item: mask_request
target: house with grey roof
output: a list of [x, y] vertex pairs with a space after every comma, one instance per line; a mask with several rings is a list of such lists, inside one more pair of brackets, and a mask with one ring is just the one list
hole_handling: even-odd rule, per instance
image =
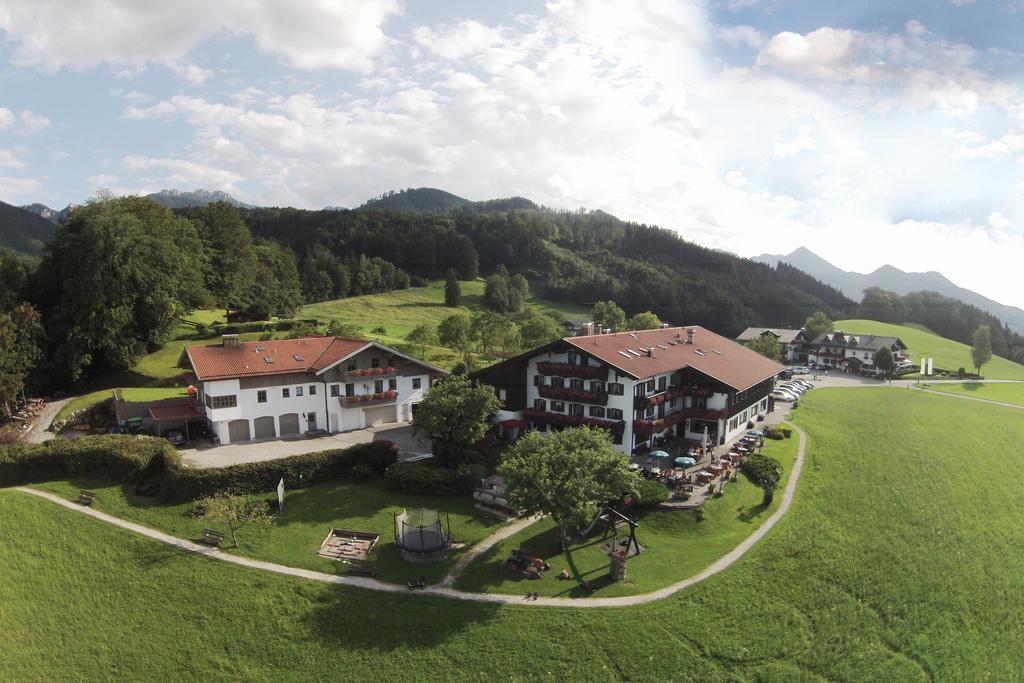
[[770, 336], [777, 340], [781, 346], [780, 361], [791, 363], [806, 361], [807, 355], [805, 346], [806, 342], [803, 329], [766, 328], [760, 327], [747, 327], [735, 340], [743, 344], [747, 344], [761, 337]]

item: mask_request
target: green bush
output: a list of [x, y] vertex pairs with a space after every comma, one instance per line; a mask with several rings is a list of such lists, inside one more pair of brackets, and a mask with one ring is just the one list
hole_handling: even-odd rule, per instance
[[764, 437], [770, 439], [777, 440], [781, 440], [785, 438], [782, 429], [775, 427], [769, 427], [764, 430]]
[[766, 483], [773, 482], [778, 483], [782, 477], [783, 469], [779, 461], [764, 455], [755, 454], [750, 456], [746, 462], [742, 465], [743, 470], [756, 485], [763, 487]]
[[422, 495], [457, 496], [470, 494], [480, 479], [486, 475], [486, 469], [478, 465], [464, 465], [454, 470], [433, 464], [417, 462], [418, 463], [400, 463], [390, 466], [385, 473], [385, 478], [389, 487], [395, 490], [407, 493]]
[[640, 507], [654, 507], [666, 501], [668, 497], [668, 491], [666, 487], [658, 482], [645, 480], [640, 480], [636, 485], [633, 492], [633, 496], [634, 504]]
[[781, 430], [784, 438], [791, 438], [792, 434], [792, 430], [790, 428], [786, 427]]
[[144, 436], [107, 435], [70, 439], [55, 439], [39, 444], [19, 443], [0, 447], [0, 487], [33, 482], [92, 475], [101, 475], [114, 481], [134, 481], [162, 470], [170, 460], [179, 458], [174, 449], [165, 439]]
[[247, 333], [251, 332], [282, 331], [288, 331], [300, 326], [314, 328], [319, 325], [319, 321], [315, 319], [283, 319], [275, 321], [260, 321], [220, 324], [212, 325], [208, 327], [215, 335]]

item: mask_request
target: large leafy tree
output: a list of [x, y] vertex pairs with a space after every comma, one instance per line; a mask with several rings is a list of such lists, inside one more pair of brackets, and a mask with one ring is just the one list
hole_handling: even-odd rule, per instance
[[888, 347], [882, 346], [874, 355], [873, 359], [875, 368], [883, 373], [884, 377], [889, 377], [894, 369], [895, 364], [892, 352]]
[[564, 336], [564, 330], [561, 324], [549, 315], [534, 315], [521, 323], [520, 330], [523, 345], [527, 348], [534, 348], [556, 340]]
[[643, 330], [656, 329], [661, 326], [661, 320], [652, 311], [644, 311], [631, 317], [626, 321], [624, 329], [629, 330]]
[[991, 359], [992, 355], [992, 347], [990, 327], [987, 325], [980, 325], [975, 332], [973, 336], [973, 344], [971, 352], [972, 356], [972, 360], [978, 374], [980, 375], [981, 367]]
[[454, 314], [442, 320], [437, 329], [439, 340], [441, 344], [458, 352], [461, 356], [463, 364], [469, 369], [473, 364], [472, 352], [473, 340], [471, 319], [466, 315]]
[[480, 354], [490, 357], [499, 356], [504, 359], [513, 354], [522, 344], [521, 333], [517, 324], [505, 316], [497, 313], [486, 311], [481, 311], [474, 315], [471, 324], [471, 335], [478, 342]]
[[74, 210], [61, 226], [37, 272], [35, 291], [54, 348], [51, 356], [57, 373], [72, 382], [89, 373], [124, 370], [130, 367], [137, 356], [160, 345], [183, 314], [204, 300], [202, 244], [192, 223], [151, 200], [137, 197], [96, 200]]
[[593, 321], [602, 327], [607, 327], [613, 332], [617, 332], [624, 329], [626, 320], [624, 310], [613, 301], [598, 301], [593, 305], [592, 315]]
[[416, 326], [406, 337], [407, 341], [417, 347], [421, 357], [425, 357], [427, 352], [427, 347], [437, 344], [438, 340], [438, 336], [435, 328], [428, 323], [423, 322]]
[[764, 334], [747, 343], [747, 346], [758, 353], [772, 360], [777, 361], [780, 359], [781, 351], [781, 345], [778, 339], [774, 336], [770, 334]]
[[469, 447], [485, 435], [489, 426], [489, 418], [500, 408], [501, 404], [492, 387], [478, 383], [463, 375], [452, 375], [434, 385], [419, 405], [413, 417], [413, 428], [416, 434], [430, 439], [435, 459], [444, 466], [455, 467], [462, 462]]
[[505, 456], [497, 471], [503, 478], [507, 496], [514, 505], [528, 512], [549, 514], [558, 527], [564, 548], [571, 533], [593, 518], [599, 503], [616, 499], [636, 487], [639, 477], [628, 469], [628, 460], [613, 449], [608, 432], [597, 428], [577, 427], [543, 436], [533, 432], [520, 439]]
[[446, 280], [444, 290], [445, 306], [455, 308], [459, 307], [461, 300], [461, 288], [454, 269], [448, 269], [446, 276]]
[[808, 341], [812, 341], [822, 333], [833, 331], [833, 323], [824, 312], [819, 311], [814, 313], [806, 319], [803, 327], [805, 337]]
[[269, 526], [274, 522], [267, 500], [255, 500], [243, 495], [234, 495], [230, 492], [222, 492], [198, 501], [197, 506], [204, 518], [220, 524], [228, 529], [234, 546], [238, 547], [237, 534], [238, 530], [249, 525], [256, 525]]
[[39, 343], [43, 330], [38, 312], [28, 304], [22, 303], [14, 308], [10, 313], [0, 311], [0, 406], [5, 414], [10, 415], [10, 406], [24, 390], [26, 378], [41, 355]]
[[0, 249], [0, 311], [10, 311], [23, 300], [29, 273], [29, 267], [25, 260], [12, 251], [5, 249]]
[[275, 243], [267, 243], [254, 246], [256, 261], [256, 276], [250, 292], [247, 309], [252, 317], [258, 319], [266, 319], [272, 316], [291, 317], [303, 302], [301, 287], [295, 258], [290, 250]]
[[214, 202], [195, 210], [192, 219], [204, 247], [205, 265], [204, 274], [205, 284], [213, 302], [230, 310], [241, 309], [245, 305], [256, 274], [256, 260], [250, 232], [235, 207], [226, 202]]

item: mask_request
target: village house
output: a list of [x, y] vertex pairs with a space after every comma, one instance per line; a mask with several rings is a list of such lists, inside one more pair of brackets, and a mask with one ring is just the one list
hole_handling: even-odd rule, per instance
[[336, 337], [313, 337], [297, 339], [241, 342], [236, 335], [224, 335], [220, 344], [187, 346], [178, 364], [193, 374], [195, 409], [206, 419], [211, 434], [223, 444], [298, 435], [314, 432], [335, 432], [355, 430], [381, 424], [410, 421], [416, 405], [423, 399], [433, 381], [447, 374], [444, 370], [374, 342]]
[[741, 345], [698, 326], [566, 337], [471, 374], [473, 378], [493, 386], [503, 405], [495, 419], [507, 438], [515, 439], [527, 428], [545, 432], [583, 424], [609, 429], [616, 449], [625, 454], [648, 449], [665, 438], [677, 436], [699, 441], [705, 433], [716, 443], [723, 443], [746, 429], [746, 423], [769, 410], [769, 396], [776, 377], [785, 367]]
[[874, 356], [882, 347], [890, 348], [895, 363], [900, 363], [908, 347], [897, 337], [849, 334], [841, 331], [823, 333], [808, 344], [808, 359], [810, 363], [826, 367], [835, 368], [851, 372], [871, 371], [875, 369]]
[[739, 342], [745, 344], [765, 336], [770, 336], [779, 342], [781, 348], [780, 355], [780, 360], [785, 363], [805, 362], [808, 358], [805, 346], [806, 342], [803, 329], [764, 328], [754, 327], [748, 327], [735, 339]]

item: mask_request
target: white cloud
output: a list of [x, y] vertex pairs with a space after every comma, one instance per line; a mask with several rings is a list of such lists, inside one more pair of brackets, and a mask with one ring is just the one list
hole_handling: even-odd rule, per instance
[[11, 110], [1, 107], [0, 108], [0, 130], [10, 127], [16, 119], [15, 114]]
[[904, 27], [906, 32], [910, 35], [915, 36], [920, 36], [929, 33], [928, 29], [923, 24], [919, 19], [911, 19], [906, 22]]
[[8, 149], [0, 148], [0, 167], [17, 168], [25, 167], [25, 165], [17, 156], [14, 152]]
[[775, 67], [783, 71], [816, 78], [838, 78], [845, 79], [862, 77], [867, 74], [861, 69], [857, 68], [853, 59], [858, 33], [848, 30], [839, 30], [828, 27], [823, 27], [805, 35], [789, 32], [782, 32], [769, 39], [757, 57], [757, 65]]
[[174, 3], [136, 2], [129, 0], [36, 0], [30, 4], [14, 0], [0, 0], [0, 27], [14, 46], [15, 63], [51, 72], [64, 68], [82, 70], [105, 64], [120, 69], [138, 70], [149, 63], [174, 65], [205, 39], [224, 30], [252, 36], [261, 51], [278, 57], [301, 69], [338, 68], [367, 71], [387, 46], [382, 24], [401, 10], [397, 0], [366, 2], [359, 0], [316, 0], [300, 3], [240, 0], [222, 0], [212, 3], [199, 0], [180, 0]]
[[809, 125], [801, 125], [798, 129], [797, 135], [788, 141], [776, 145], [773, 149], [773, 153], [776, 157], [783, 158], [794, 156], [805, 150], [813, 150], [816, 146], [814, 138], [812, 134], [813, 130], [813, 126]]
[[43, 184], [37, 179], [20, 175], [18, 176], [0, 176], [0, 196], [5, 202], [17, 205], [38, 201], [39, 195]]
[[45, 116], [36, 114], [28, 110], [23, 110], [20, 115], [21, 129], [24, 133], [32, 135], [50, 126], [51, 120]]
[[723, 42], [732, 47], [745, 47], [755, 49], [761, 48], [767, 40], [767, 36], [761, 31], [749, 25], [734, 25], [732, 26], [722, 26], [718, 28], [717, 35]]
[[214, 75], [212, 71], [193, 64], [186, 64], [184, 65], [175, 65], [171, 68], [184, 80], [191, 85], [201, 85]]

